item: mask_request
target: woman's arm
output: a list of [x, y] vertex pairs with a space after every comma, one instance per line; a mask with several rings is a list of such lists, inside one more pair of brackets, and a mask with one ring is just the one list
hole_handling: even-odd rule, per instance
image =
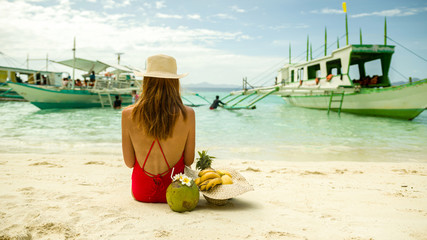
[[189, 107], [187, 107], [187, 123], [189, 127], [189, 129], [186, 143], [184, 151], [184, 162], [186, 166], [191, 166], [194, 161], [195, 149], [195, 113], [193, 109]]
[[130, 168], [133, 168], [135, 161], [135, 154], [132, 142], [129, 133], [129, 127], [131, 119], [130, 120], [131, 109], [127, 108], [125, 108], [122, 112], [122, 149], [124, 161], [126, 165]]

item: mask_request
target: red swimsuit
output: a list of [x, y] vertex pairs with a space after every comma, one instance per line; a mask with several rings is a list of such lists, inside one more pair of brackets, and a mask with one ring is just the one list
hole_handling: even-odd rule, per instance
[[[132, 178], [132, 192], [135, 199], [142, 202], [159, 202], [166, 203], [166, 190], [169, 185], [172, 181], [171, 175], [174, 174], [183, 173], [185, 165], [184, 162], [184, 153], [182, 156], [172, 169], [167, 161], [163, 151], [160, 144], [158, 140], [154, 140], [151, 146], [143, 164], [142, 169], [135, 158], [135, 164], [133, 169]], [[168, 167], [168, 170], [162, 173], [155, 175], [145, 171], [145, 165], [153, 147], [155, 142], [158, 143], [163, 156], [166, 163]]]

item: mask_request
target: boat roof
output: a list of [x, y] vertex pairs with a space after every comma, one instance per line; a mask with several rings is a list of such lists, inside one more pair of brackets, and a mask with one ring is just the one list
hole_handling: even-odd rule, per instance
[[76, 58], [74, 64], [74, 59], [72, 59], [61, 61], [53, 61], [55, 62], [72, 68], [75, 67], [75, 68], [89, 73], [93, 71], [97, 74], [105, 70], [110, 67], [116, 69], [112, 72], [116, 73], [117, 72], [133, 72], [134, 68], [117, 64], [113, 64], [104, 62], [98, 60], [94, 61], [80, 58]]
[[389, 45], [380, 45], [366, 44], [360, 45], [355, 44], [351, 45], [348, 45], [338, 49], [333, 50], [331, 54], [329, 55], [310, 60], [307, 62], [294, 63], [290, 64], [286, 64], [280, 69], [289, 68], [298, 68], [302, 66], [313, 65], [311, 64], [317, 63], [331, 59], [332, 59], [339, 54], [343, 53], [348, 56], [352, 53], [362, 54], [367, 55], [377, 54], [390, 55], [394, 53], [395, 46]]
[[72, 59], [61, 61], [55, 61], [53, 62], [58, 63], [69, 67], [88, 72], [94, 71], [96, 73], [102, 72], [103, 71], [109, 67], [110, 66], [106, 64], [98, 61], [94, 61], [80, 58], [74, 58], [76, 59]]
[[22, 68], [18, 68], [6, 66], [0, 66], [0, 71], [12, 71], [21, 73], [26, 74], [30, 74], [39, 73], [43, 74], [52, 73], [63, 73], [61, 72], [57, 72], [41, 70], [27, 69]]

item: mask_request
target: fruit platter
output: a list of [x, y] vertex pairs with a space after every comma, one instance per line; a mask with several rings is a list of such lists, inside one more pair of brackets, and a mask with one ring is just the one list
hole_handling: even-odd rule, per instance
[[196, 171], [189, 168], [185, 168], [185, 174], [192, 178], [204, 197], [209, 203], [217, 205], [223, 205], [227, 204], [228, 200], [249, 191], [253, 191], [253, 187], [249, 183], [239, 172], [234, 169], [228, 168], [215, 169], [211, 166], [213, 157], [208, 155], [206, 151], [198, 152], [199, 154], [196, 165]]

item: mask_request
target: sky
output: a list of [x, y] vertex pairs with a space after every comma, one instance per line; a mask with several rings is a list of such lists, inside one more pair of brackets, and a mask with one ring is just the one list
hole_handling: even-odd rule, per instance
[[[328, 55], [336, 48], [338, 38], [340, 46], [345, 45], [345, 15], [342, 8], [342, 1], [334, 0], [185, 0], [165, 0], [155, 1], [133, 0], [0, 0], [0, 65], [26, 68], [28, 55], [30, 69], [46, 70], [45, 58], [56, 61], [71, 59], [74, 37], [76, 41], [76, 57], [112, 63], [117, 63], [117, 53], [122, 53], [120, 64], [144, 69], [147, 57], [157, 54], [166, 54], [177, 58], [178, 73], [190, 73], [182, 80], [182, 84], [201, 83], [241, 85], [243, 77], [247, 77], [248, 81], [254, 85], [271, 85], [280, 66], [289, 62], [289, 44], [292, 50], [291, 62], [304, 62], [308, 36], [313, 50], [313, 57], [322, 57], [326, 27], [327, 35]], [[416, 56], [390, 40], [386, 43], [397, 46], [392, 62], [391, 78], [393, 82], [404, 81], [406, 77], [427, 78], [427, 1], [423, 0], [354, 0], [346, 1], [348, 18], [350, 44], [359, 44], [359, 34], [361, 30], [364, 44], [384, 44], [384, 19], [387, 18], [387, 32], [389, 37], [417, 54]], [[73, 72], [69, 68], [50, 62], [47, 70]]]

